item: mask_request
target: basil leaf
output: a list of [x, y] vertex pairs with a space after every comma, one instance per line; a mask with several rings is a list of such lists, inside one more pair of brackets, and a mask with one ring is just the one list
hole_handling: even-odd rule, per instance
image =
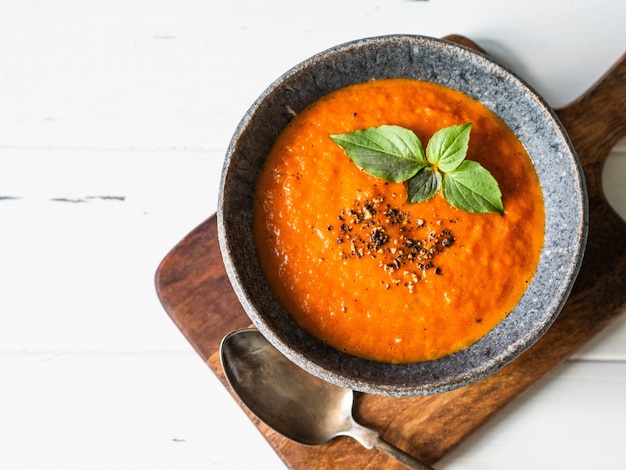
[[463, 125], [456, 125], [441, 129], [434, 134], [429, 141], [426, 150], [426, 155], [427, 159], [431, 164], [436, 165], [443, 172], [447, 172], [455, 170], [466, 157], [472, 123], [467, 123]]
[[441, 174], [431, 167], [424, 167], [414, 176], [408, 180], [408, 195], [407, 200], [411, 203], [423, 202], [433, 197], [439, 190], [441, 186]]
[[488, 171], [476, 162], [466, 160], [472, 123], [460, 124], [438, 130], [429, 141], [425, 152], [419, 139], [411, 130], [392, 125], [386, 125], [330, 136], [333, 141], [342, 147], [351, 160], [368, 174], [394, 182], [403, 182], [408, 180], [407, 199], [409, 203], [422, 202], [432, 198], [441, 188], [444, 199], [452, 205], [462, 210], [477, 213], [497, 212], [503, 215], [502, 195], [497, 182]]
[[371, 175], [395, 182], [403, 182], [415, 175], [418, 171], [426, 165], [426, 161], [423, 148], [419, 139], [411, 130], [391, 125], [385, 125], [380, 127], [354, 131], [346, 134], [338, 134], [329, 136], [332, 140], [343, 148], [348, 157], [352, 159], [355, 164]]
[[443, 174], [442, 189], [443, 197], [451, 204], [456, 207], [465, 211], [483, 214], [489, 212], [494, 212], [503, 213], [502, 195], [497, 182], [493, 176], [483, 167], [478, 163], [474, 161], [465, 160], [453, 171], [448, 172]]

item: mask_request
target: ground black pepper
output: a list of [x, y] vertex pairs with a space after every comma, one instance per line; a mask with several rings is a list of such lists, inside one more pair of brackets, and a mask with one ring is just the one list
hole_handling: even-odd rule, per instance
[[[341, 245], [348, 241], [347, 248], [338, 251], [343, 259], [354, 257], [359, 259], [366, 255], [375, 258], [380, 257], [379, 267], [391, 276], [389, 281], [382, 281], [386, 289], [400, 285], [405, 286], [411, 293], [427, 271], [431, 270], [438, 275], [444, 274], [434, 261], [436, 256], [454, 245], [455, 239], [451, 229], [444, 226], [442, 221], [436, 220], [429, 223], [422, 218], [412, 221], [410, 214], [385, 202], [384, 197], [376, 197], [363, 203], [357, 200], [353, 202], [352, 206], [343, 210], [336, 217], [341, 223], [337, 229], [331, 223], [327, 227], [328, 231], [337, 231], [336, 244]], [[448, 224], [454, 224], [455, 220], [449, 220]]]

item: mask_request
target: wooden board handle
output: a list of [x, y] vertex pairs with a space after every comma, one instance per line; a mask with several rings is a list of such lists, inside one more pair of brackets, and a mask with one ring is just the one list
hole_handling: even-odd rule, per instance
[[583, 166], [586, 180], [591, 209], [597, 204], [596, 197], [600, 196], [603, 202], [606, 202], [602, 189], [602, 170], [607, 157], [617, 142], [626, 135], [626, 54], [624, 54], [617, 63], [594, 84], [586, 93], [569, 105], [556, 111], [562, 123], [567, 130]]
[[558, 116], [570, 135], [584, 166], [598, 164], [603, 164], [607, 156], [618, 141], [626, 135], [626, 70], [626, 52], [615, 65], [600, 78], [586, 93], [569, 105], [557, 111]]

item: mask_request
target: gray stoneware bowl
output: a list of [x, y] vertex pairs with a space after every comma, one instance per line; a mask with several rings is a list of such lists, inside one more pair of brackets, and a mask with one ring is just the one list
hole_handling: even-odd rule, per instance
[[[364, 39], [340, 45], [320, 53], [297, 65], [271, 84], [246, 113], [236, 130], [226, 154], [219, 197], [218, 218], [218, 236], [227, 274], [243, 307], [256, 327], [283, 354], [309, 372], [333, 383], [355, 390], [389, 396], [423, 395], [446, 391], [469, 384], [494, 372], [517, 357], [540, 338], [551, 325], [565, 304], [581, 264], [587, 232], [587, 195], [581, 166], [569, 139], [554, 113], [537, 93], [511, 72], [483, 54], [447, 41], [421, 36], [394, 35]], [[546, 212], [545, 242], [536, 274], [516, 308], [491, 332], [467, 349], [435, 361], [396, 365], [360, 359], [330, 348], [301, 329], [278, 303], [267, 285], [259, 265], [253, 240], [252, 219], [253, 197], [257, 176], [276, 137], [292, 117], [292, 111], [298, 112], [322, 96], [341, 87], [374, 79], [405, 77], [435, 82], [461, 91], [485, 104], [512, 129], [525, 146], [533, 161], [542, 186]]]

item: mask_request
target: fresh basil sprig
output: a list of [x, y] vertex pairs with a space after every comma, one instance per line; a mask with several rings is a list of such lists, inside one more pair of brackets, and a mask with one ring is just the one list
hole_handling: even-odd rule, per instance
[[467, 212], [480, 213], [495, 212], [503, 214], [502, 195], [497, 182], [490, 172], [475, 161], [466, 160], [472, 123], [467, 123], [462, 125], [455, 125], [441, 129], [434, 134], [428, 143], [425, 152], [420, 139], [410, 130], [396, 125], [386, 125], [329, 136], [333, 141], [342, 147], [350, 159], [368, 174], [394, 182], [402, 182], [407, 181], [408, 201], [412, 203], [422, 202], [431, 198], [441, 190], [444, 199], [452, 205]]

